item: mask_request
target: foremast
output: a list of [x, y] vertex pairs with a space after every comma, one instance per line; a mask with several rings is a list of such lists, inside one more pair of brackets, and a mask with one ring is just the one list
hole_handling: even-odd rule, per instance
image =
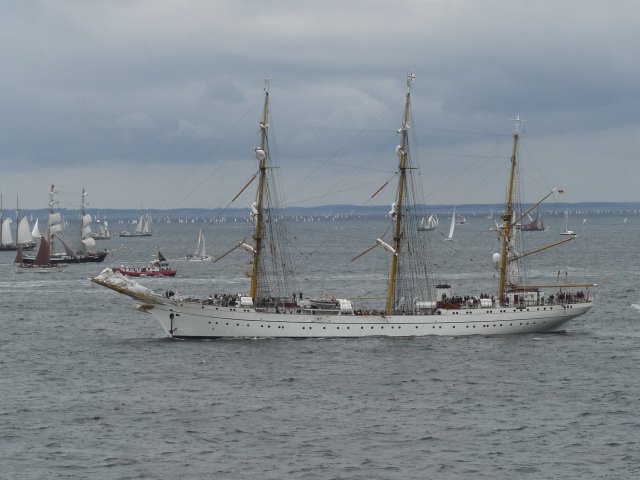
[[258, 180], [258, 185], [255, 204], [252, 207], [252, 214], [254, 218], [253, 252], [253, 256], [249, 296], [256, 301], [260, 271], [260, 258], [262, 253], [263, 247], [264, 213], [264, 193], [267, 167], [268, 138], [269, 100], [269, 82], [265, 78], [263, 111], [259, 125], [260, 131], [260, 137], [259, 146], [254, 150], [259, 163]]
[[385, 310], [387, 315], [392, 315], [394, 308], [394, 300], [396, 284], [396, 278], [398, 271], [398, 256], [401, 249], [403, 237], [402, 233], [403, 209], [403, 201], [406, 185], [407, 157], [409, 148], [408, 133], [410, 126], [410, 98], [412, 82], [415, 78], [414, 74], [410, 72], [407, 76], [407, 92], [405, 96], [405, 104], [401, 128], [399, 130], [401, 138], [400, 143], [396, 149], [398, 157], [398, 184], [395, 201], [392, 206], [391, 214], [393, 221], [393, 240], [391, 262], [389, 276], [386, 306]]
[[54, 185], [52, 184], [50, 188], [48, 206], [48, 221], [47, 225], [46, 238], [48, 242], [49, 250], [49, 256], [51, 256], [53, 252], [53, 237], [55, 233], [60, 230], [59, 226], [60, 227], [58, 219], [59, 214], [55, 214], [54, 209], [55, 204], [54, 197]]
[[500, 266], [499, 270], [500, 274], [499, 278], [498, 297], [500, 301], [504, 301], [507, 282], [507, 273], [509, 246], [511, 245], [515, 226], [513, 223], [513, 200], [517, 161], [517, 151], [520, 126], [523, 122], [518, 114], [515, 119], [515, 127], [513, 135], [513, 142], [509, 180], [505, 205], [505, 210], [501, 217], [504, 223], [500, 233], [502, 242], [501, 251]]

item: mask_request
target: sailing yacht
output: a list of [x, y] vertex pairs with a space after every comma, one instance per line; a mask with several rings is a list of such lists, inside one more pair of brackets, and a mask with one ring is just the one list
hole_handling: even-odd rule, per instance
[[[418, 235], [418, 210], [411, 200], [415, 198], [414, 171], [409, 140], [412, 74], [408, 74], [402, 124], [399, 130], [400, 142], [397, 148], [397, 187], [393, 204], [389, 214], [393, 235], [390, 244], [376, 239], [390, 257], [385, 310], [359, 310], [346, 298], [305, 299], [282, 295], [277, 286], [284, 284], [286, 277], [270, 277], [266, 267], [281, 268], [283, 257], [275, 262], [273, 256], [283, 254], [272, 242], [275, 226], [284, 222], [273, 222], [274, 211], [269, 203], [274, 197], [269, 192], [273, 167], [268, 142], [270, 93], [265, 82], [263, 112], [259, 123], [260, 141], [255, 151], [258, 162], [256, 199], [251, 212], [253, 223], [253, 241], [250, 245], [242, 241], [236, 248], [242, 247], [252, 256], [249, 289], [245, 295], [216, 294], [208, 298], [197, 298], [168, 291], [160, 294], [109, 269], [104, 270], [91, 281], [139, 301], [138, 310], [150, 314], [159, 321], [167, 336], [176, 338], [257, 337], [342, 337], [447, 335], [451, 336], [507, 334], [562, 331], [569, 320], [589, 311], [594, 303], [587, 284], [563, 284], [539, 285], [528, 282], [516, 267], [522, 258], [550, 247], [539, 248], [534, 252], [521, 252], [516, 249], [513, 197], [516, 174], [519, 133], [519, 117], [514, 131], [507, 199], [500, 232], [501, 252], [492, 255], [499, 273], [497, 292], [492, 295], [452, 295], [452, 287], [444, 282], [432, 287], [425, 255], [428, 243], [425, 235]], [[545, 295], [544, 288], [552, 288], [555, 294]], [[274, 274], [284, 274], [285, 269]]]
[[454, 231], [456, 222], [456, 207], [454, 206], [450, 227], [447, 237], [445, 239], [449, 241], [453, 240]]
[[568, 211], [564, 211], [565, 223], [565, 229], [561, 234], [561, 235], [566, 236], [571, 236], [575, 237], [576, 235], [575, 231], [568, 229], [568, 218], [569, 214]]
[[119, 237], [145, 237], [152, 236], [152, 219], [151, 215], [148, 211], [147, 214], [142, 214], [139, 219], [133, 232], [125, 231], [120, 232]]
[[197, 239], [197, 243], [195, 253], [187, 255], [186, 258], [190, 261], [208, 261], [212, 258], [206, 253], [206, 249], [205, 238], [200, 228]]
[[4, 213], [2, 205], [2, 197], [0, 194], [0, 251], [32, 250], [36, 247], [36, 243], [31, 233], [30, 227], [26, 216], [21, 216], [18, 197], [16, 199], [16, 220], [15, 241], [11, 229], [12, 220], [11, 217], [4, 218]]
[[419, 231], [432, 231], [436, 229], [438, 227], [439, 223], [438, 217], [434, 214], [431, 214], [428, 218], [426, 222], [425, 221], [424, 216], [422, 219], [418, 228]]

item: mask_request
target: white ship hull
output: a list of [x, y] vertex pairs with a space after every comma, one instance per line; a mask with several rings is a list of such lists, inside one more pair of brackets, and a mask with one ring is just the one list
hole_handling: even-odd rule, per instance
[[266, 337], [299, 338], [345, 338], [379, 336], [402, 337], [441, 335], [446, 336], [487, 335], [553, 332], [563, 331], [566, 323], [573, 318], [587, 312], [592, 306], [592, 302], [517, 308], [485, 308], [450, 310], [439, 310], [440, 314], [422, 315], [323, 315], [288, 313], [267, 313], [245, 308], [205, 305], [170, 300], [165, 303], [140, 305], [139, 310], [150, 313], [159, 321], [168, 336], [176, 338]]

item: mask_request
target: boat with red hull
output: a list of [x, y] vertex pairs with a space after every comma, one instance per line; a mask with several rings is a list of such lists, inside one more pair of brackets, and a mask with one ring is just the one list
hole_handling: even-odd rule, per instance
[[176, 270], [171, 268], [165, 258], [158, 249], [157, 254], [157, 258], [153, 260], [146, 266], [128, 266], [112, 267], [113, 272], [116, 272], [126, 276], [137, 277], [162, 276], [175, 276], [177, 272]]

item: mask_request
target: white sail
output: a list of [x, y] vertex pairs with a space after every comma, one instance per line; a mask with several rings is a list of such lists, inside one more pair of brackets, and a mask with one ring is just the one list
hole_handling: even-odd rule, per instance
[[206, 256], [206, 250], [205, 239], [203, 234], [201, 230], [200, 229], [198, 237], [198, 241], [195, 254], [198, 257], [202, 257]]
[[144, 215], [141, 215], [141, 216], [137, 223], [136, 227], [134, 231], [139, 234], [140, 234], [143, 232], [144, 224]]
[[451, 223], [448, 235], [446, 239], [449, 240], [453, 240], [453, 236], [455, 227], [456, 220], [455, 222], [455, 207], [454, 205], [453, 215], [452, 213]]
[[90, 214], [84, 214], [82, 217], [82, 238], [83, 240], [87, 238], [92, 236], [92, 231], [91, 226], [92, 218]]
[[85, 237], [87, 238], [83, 238], [82, 242], [86, 249], [87, 250], [93, 249], [96, 247], [96, 243], [94, 239], [91, 237]]
[[39, 231], [38, 218], [36, 218], [34, 226], [32, 231], [31, 234], [33, 238], [38, 238], [41, 236], [41, 232]]
[[17, 234], [17, 243], [22, 244], [29, 243], [34, 241], [34, 237], [32, 235], [28, 221], [27, 217], [22, 217], [18, 225]]
[[13, 244], [13, 237], [11, 231], [12, 218], [6, 218], [2, 224], [1, 244], [5, 245], [9, 245]]
[[60, 213], [57, 212], [49, 214], [48, 221], [50, 236], [63, 230], [62, 217]]
[[152, 216], [148, 213], [145, 219], [144, 224], [142, 231], [143, 234], [151, 234]]

